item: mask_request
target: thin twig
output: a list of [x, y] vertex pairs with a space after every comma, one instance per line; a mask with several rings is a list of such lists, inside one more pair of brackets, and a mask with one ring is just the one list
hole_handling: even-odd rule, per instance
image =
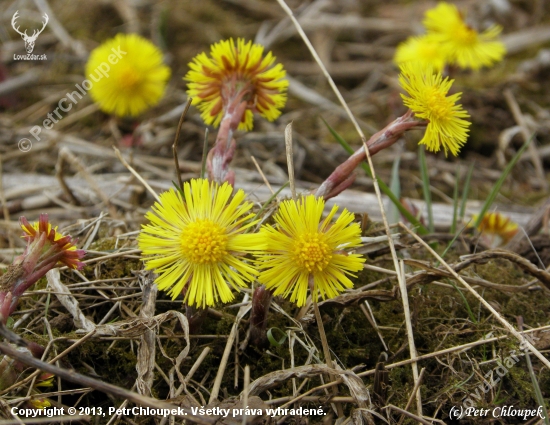
[[260, 167], [257, 161], [254, 156], [251, 156], [251, 158], [254, 164], [262, 178], [264, 182], [273, 195], [275, 194], [268, 180], [263, 172]]
[[160, 203], [160, 199], [156, 193], [151, 187], [137, 172], [134, 168], [130, 166], [126, 160], [123, 157], [121, 153], [117, 148], [113, 146], [116, 155], [121, 162], [144, 186], [154, 197]]
[[[309, 283], [312, 301], [315, 315], [319, 330], [326, 365], [331, 369], [335, 369], [331, 358], [330, 350], [327, 339], [319, 309], [317, 301], [317, 294], [318, 293], [314, 292], [315, 287], [313, 281], [313, 277], [310, 277], [310, 283]], [[334, 403], [339, 418], [343, 416], [343, 409], [340, 403]], [[338, 395], [338, 391], [337, 387], [333, 387], [332, 392], [335, 396]]]
[[178, 179], [179, 187], [182, 189], [183, 185], [180, 173], [179, 163], [177, 151], [180, 133], [184, 120], [192, 101], [192, 97], [188, 97], [185, 107], [180, 117], [174, 141], [172, 147], [175, 164], [177, 179]]
[[365, 300], [364, 303], [361, 303], [360, 306], [361, 309], [364, 314], [369, 322], [376, 332], [384, 347], [385, 351], [389, 351], [389, 350], [385, 342], [377, 324], [373, 313], [369, 303], [368, 304], [368, 300]]
[[[419, 378], [418, 365], [416, 361], [417, 355], [414, 338], [414, 333], [413, 331], [408, 298], [408, 290], [406, 284], [404, 263], [401, 259], [400, 263], [400, 267], [398, 275], [398, 280], [404, 283], [402, 288], [400, 284], [401, 295], [404, 311], [410, 357], [413, 361], [411, 365], [412, 369], [415, 386], [419, 385]], [[422, 404], [420, 392], [416, 392], [417, 404], [417, 414], [422, 417]]]
[[[185, 377], [184, 382], [184, 383], [180, 385], [178, 389], [176, 390], [175, 397], [177, 397], [182, 393], [184, 389], [184, 385], [185, 385], [191, 380], [193, 376], [200, 366], [208, 354], [211, 350], [211, 348], [209, 347], [205, 347]], [[192, 334], [191, 337], [193, 337]]]
[[[228, 359], [235, 340], [238, 329], [239, 324], [242, 317], [251, 309], [251, 304], [247, 303], [247, 305], [240, 307], [239, 311], [236, 317], [234, 322], [223, 353], [215, 380], [210, 395], [209, 404], [214, 402], [217, 400], [222, 381], [227, 364]], [[242, 302], [247, 302], [250, 294], [246, 294]]]
[[[95, 334], [95, 329], [85, 335], [69, 347], [49, 361], [48, 363], [52, 364], [56, 362], [65, 356], [70, 352], [82, 344]], [[36, 376], [40, 373], [39, 369], [27, 377], [20, 381], [5, 389], [0, 392], [0, 396], [6, 394], [12, 390], [32, 380]]]
[[[413, 399], [414, 399], [417, 392], [423, 379], [424, 374], [426, 369], [422, 368], [420, 372], [418, 380], [415, 385], [410, 395], [404, 410], [408, 411]], [[398, 424], [396, 425], [401, 425], [404, 419], [405, 415], [403, 414], [400, 418]]]
[[[248, 407], [248, 395], [250, 380], [250, 366], [246, 364], [244, 371], [244, 375], [243, 396], [243, 407]], [[247, 415], [243, 413], [242, 424], [242, 425], [246, 425], [247, 423]]]
[[[503, 91], [505, 99], [516, 122], [520, 127], [522, 136], [525, 143], [535, 136], [531, 134], [527, 126], [527, 124], [519, 106], [511, 90], [508, 88]], [[539, 152], [537, 150], [535, 143], [530, 143], [528, 147], [528, 151], [535, 169], [536, 174], [541, 185], [544, 191], [548, 191], [548, 184], [547, 184], [544, 170]]]
[[285, 142], [287, 162], [289, 179], [292, 198], [296, 201], [296, 191], [294, 173], [293, 151], [292, 138], [292, 121], [285, 127]]

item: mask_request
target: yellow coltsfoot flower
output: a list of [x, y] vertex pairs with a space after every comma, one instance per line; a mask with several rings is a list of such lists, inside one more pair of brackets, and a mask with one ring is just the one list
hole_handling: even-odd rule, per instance
[[427, 11], [425, 15], [424, 23], [429, 35], [437, 39], [441, 43], [450, 64], [456, 64], [462, 68], [470, 68], [476, 70], [485, 66], [491, 66], [497, 62], [501, 61], [506, 52], [504, 44], [496, 39], [502, 30], [500, 26], [494, 25], [482, 33], [479, 33], [465, 22], [463, 16], [454, 4], [440, 2], [436, 7]]
[[91, 52], [86, 68], [86, 74], [91, 82], [90, 94], [94, 100], [104, 112], [113, 113], [118, 116], [136, 116], [158, 103], [164, 94], [167, 82], [171, 74], [170, 68], [163, 64], [163, 56], [161, 51], [147, 39], [135, 34], [118, 34], [117, 36], [105, 42]]
[[424, 35], [422, 36], [410, 37], [402, 43], [398, 45], [394, 58], [394, 62], [398, 65], [406, 62], [415, 61], [419, 62], [426, 67], [432, 66], [435, 71], [442, 72], [446, 64], [446, 54], [441, 44], [437, 39], [430, 35]]
[[233, 187], [226, 183], [220, 186], [205, 179], [195, 179], [185, 183], [181, 192], [172, 189], [160, 195], [160, 199], [145, 216], [151, 223], [143, 225], [138, 241], [147, 270], [154, 269], [159, 276], [156, 281], [160, 290], [168, 290], [173, 299], [184, 291], [184, 300], [188, 305], [203, 308], [214, 305], [220, 301], [224, 303], [231, 301], [234, 297], [231, 288], [236, 289], [244, 287], [257, 275], [257, 271], [243, 258], [246, 254], [263, 248], [259, 235], [243, 233], [257, 222], [251, 220], [254, 215], [249, 213], [253, 204], [249, 202], [244, 202], [245, 192], [239, 189], [232, 197]]
[[42, 266], [46, 263], [53, 261], [52, 266], [56, 265], [64, 265], [70, 268], [80, 270], [85, 265], [79, 260], [85, 255], [85, 251], [77, 249], [71, 236], [65, 236], [58, 232], [58, 226], [53, 227], [49, 221], [47, 214], [40, 214], [38, 222], [29, 223], [25, 217], [20, 217], [20, 226], [24, 233], [23, 238], [27, 240], [29, 246], [25, 253], [27, 257], [37, 256], [38, 260], [38, 264]]
[[281, 295], [300, 306], [305, 304], [310, 279], [313, 279], [314, 291], [313, 297], [320, 295], [323, 299], [335, 297], [346, 288], [352, 288], [353, 284], [348, 276], [363, 269], [364, 258], [360, 255], [346, 252], [346, 250], [361, 245], [360, 226], [353, 222], [354, 216], [345, 209], [334, 222], [332, 221], [339, 207], [334, 206], [326, 218], [322, 219], [325, 202], [322, 198], [316, 198], [313, 194], [296, 200], [287, 200], [282, 202], [274, 218], [275, 226], [265, 225], [260, 232], [267, 247], [265, 251], [258, 255], [257, 265], [261, 271], [257, 280], [273, 291], [274, 295]]
[[[477, 230], [481, 233], [481, 237], [487, 246], [494, 248], [507, 244], [517, 233], [519, 229], [518, 224], [514, 222], [509, 218], [497, 212], [486, 212], [480, 222], [477, 226]], [[476, 223], [478, 219], [479, 215], [474, 215], [472, 218], [471, 223]]]
[[257, 112], [269, 121], [274, 121], [281, 113], [280, 109], [284, 107], [287, 98], [286, 93], [288, 82], [285, 78], [286, 73], [281, 64], [275, 64], [276, 59], [270, 51], [264, 57], [264, 47], [239, 38], [236, 44], [233, 39], [220, 41], [211, 46], [210, 57], [205, 53], [198, 54], [189, 65], [190, 70], [184, 78], [188, 83], [188, 95], [193, 98], [193, 104], [197, 105], [206, 124], [218, 127], [228, 106], [236, 101], [247, 101], [247, 107], [238, 127], [241, 130], [251, 130], [253, 126], [253, 112]]
[[465, 119], [469, 117], [468, 111], [463, 110], [462, 105], [455, 103], [460, 99], [461, 93], [446, 96], [454, 80], [444, 79], [439, 72], [434, 73], [432, 67], [424, 67], [420, 62], [407, 62], [401, 65], [401, 73], [399, 77], [400, 84], [410, 97], [400, 94], [406, 107], [411, 109], [416, 117], [428, 121], [425, 135], [419, 144], [424, 144], [429, 151], [437, 152], [443, 147], [446, 157], [449, 150], [455, 157], [467, 140], [470, 122]]

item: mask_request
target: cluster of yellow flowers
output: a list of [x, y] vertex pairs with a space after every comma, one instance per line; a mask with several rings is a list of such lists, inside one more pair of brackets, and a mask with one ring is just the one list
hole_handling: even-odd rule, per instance
[[204, 308], [219, 302], [226, 303], [235, 298], [231, 290], [242, 288], [255, 279], [278, 295], [289, 297], [300, 306], [305, 303], [310, 279], [314, 286], [314, 296], [320, 294], [322, 298], [332, 298], [345, 289], [353, 286], [349, 277], [362, 269], [364, 257], [347, 251], [361, 245], [360, 226], [353, 222], [353, 215], [345, 210], [333, 221], [339, 207], [333, 207], [328, 216], [323, 220], [324, 201], [311, 195], [282, 202], [274, 218], [274, 225], [264, 225], [257, 233], [251, 230], [259, 222], [251, 212], [252, 204], [245, 201], [245, 192], [239, 189], [233, 196], [233, 187], [226, 183], [222, 185], [203, 179], [195, 179], [185, 183], [181, 191], [173, 189], [161, 194], [160, 200], [146, 216], [150, 223], [143, 225], [138, 241], [147, 269], [155, 269], [158, 274], [157, 283], [160, 290], [168, 290], [173, 298], [184, 292], [184, 301], [190, 305]]
[[[349, 276], [362, 269], [363, 257], [347, 251], [360, 245], [360, 229], [345, 209], [335, 221], [336, 207], [323, 220], [324, 200], [312, 195], [282, 202], [272, 225], [263, 225], [258, 233], [252, 231], [258, 221], [251, 212], [252, 204], [246, 201], [243, 190], [235, 192], [229, 183], [219, 184], [200, 179], [184, 184], [182, 188], [165, 192], [147, 215], [150, 224], [144, 225], [138, 240], [148, 269], [155, 269], [159, 275], [157, 282], [160, 289], [167, 289], [174, 298], [183, 292], [185, 302], [202, 308], [234, 299], [232, 289], [240, 289], [255, 280], [299, 305], [305, 304], [308, 286], [314, 288], [314, 296], [331, 297], [352, 286]], [[425, 14], [426, 35], [409, 39], [398, 47], [395, 60], [400, 66], [399, 83], [406, 93], [401, 95], [405, 104], [427, 128], [421, 142], [431, 151], [457, 154], [467, 139], [470, 124], [469, 115], [458, 102], [462, 93], [448, 95], [454, 81], [441, 75], [447, 64], [474, 69], [493, 64], [503, 58], [505, 47], [496, 38], [501, 29], [495, 26], [480, 34], [471, 28], [454, 5], [442, 2]], [[210, 54], [201, 53], [192, 60], [184, 80], [188, 83], [188, 94], [198, 108], [205, 123], [217, 127], [223, 122], [230, 122], [229, 129], [252, 130], [254, 112], [271, 121], [279, 117], [287, 99], [288, 81], [283, 67], [270, 52], [264, 55], [264, 47], [242, 39], [227, 39], [211, 45]], [[86, 71], [91, 73], [105, 61], [114, 49], [124, 51], [124, 58], [110, 70], [111, 75], [92, 86], [91, 95], [104, 111], [121, 115], [136, 115], [158, 102], [164, 93], [170, 70], [162, 62], [162, 53], [148, 41], [136, 35], [119, 35], [93, 50]]]
[[496, 39], [502, 28], [495, 24], [481, 34], [466, 23], [463, 16], [454, 4], [440, 2], [436, 7], [427, 11], [423, 22], [427, 31], [425, 35], [411, 37], [398, 46], [394, 60], [398, 65], [407, 62], [416, 61], [433, 68], [437, 71], [442, 71], [447, 64], [454, 65], [464, 69], [478, 69], [485, 66], [490, 66], [502, 60], [506, 50], [504, 44]]
[[[242, 130], [251, 130], [253, 126], [253, 112], [258, 113], [271, 122], [279, 117], [286, 102], [288, 82], [284, 68], [275, 62], [276, 58], [269, 51], [265, 56], [263, 46], [240, 39], [229, 39], [212, 44], [210, 55], [199, 53], [189, 65], [190, 69], [184, 79], [188, 82], [188, 94], [200, 111], [205, 123], [218, 127], [229, 106], [237, 103], [246, 105], [241, 117], [236, 117], [239, 121], [238, 128]], [[102, 78], [91, 87], [90, 93], [103, 111], [121, 116], [135, 116], [159, 102], [164, 93], [170, 73], [169, 68], [162, 63], [162, 53], [150, 42], [134, 34], [120, 34], [93, 50], [85, 70], [90, 74], [105, 62], [114, 49], [123, 52], [123, 57], [117, 64], [110, 67], [108, 78]], [[442, 67], [432, 61], [411, 61], [402, 61], [400, 82], [410, 97], [403, 96], [405, 105], [413, 111], [416, 117], [428, 122], [426, 133], [421, 142], [430, 150], [436, 152], [442, 148], [456, 155], [467, 139], [469, 115], [457, 103], [461, 94], [446, 96], [454, 80], [444, 79], [438, 71]], [[452, 6], [442, 3], [428, 15], [431, 20], [437, 20], [431, 15], [441, 9], [457, 10]], [[421, 60], [424, 55], [417, 55]]]

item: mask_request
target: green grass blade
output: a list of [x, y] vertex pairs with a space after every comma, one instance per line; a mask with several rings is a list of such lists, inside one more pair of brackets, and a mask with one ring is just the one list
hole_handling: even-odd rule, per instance
[[[461, 232], [457, 232], [447, 246], [441, 255], [441, 258], [445, 258], [445, 256], [454, 243], [457, 239], [463, 232], [468, 226], [466, 225], [459, 231]], [[436, 264], [439, 265], [439, 261], [437, 261]]]
[[469, 304], [465, 296], [462, 292], [456, 285], [453, 281], [449, 280], [448, 281], [456, 290], [457, 291], [464, 302], [466, 310], [467, 310], [469, 316], [473, 323], [478, 323], [478, 322], [472, 310], [471, 309]]
[[[400, 183], [400, 178], [399, 173], [401, 156], [399, 154], [395, 159], [392, 168], [391, 178], [390, 185], [390, 189], [399, 199], [401, 190]], [[400, 220], [399, 211], [393, 202], [388, 206], [388, 221], [391, 223], [395, 223]]]
[[483, 205], [474, 225], [474, 227], [478, 227], [485, 214], [492, 204], [496, 198], [505, 180], [528, 146], [533, 139], [534, 134], [518, 151], [503, 171], [500, 177], [492, 189]]
[[424, 147], [425, 146], [419, 145], [418, 153], [419, 157], [419, 164], [420, 168], [423, 187], [423, 192], [427, 210], [428, 218], [428, 228], [431, 233], [435, 232], [434, 231], [433, 212], [432, 204], [430, 183], [426, 157]]
[[[419, 234], [424, 235], [429, 233], [426, 227], [409, 211], [402, 204], [399, 199], [381, 179], [377, 177], [377, 181], [380, 189], [392, 202], [403, 216], [412, 224], [416, 227]], [[330, 132], [336, 140], [349, 154], [353, 154], [353, 150], [349, 144], [321, 117], [322, 120]], [[372, 178], [372, 173], [368, 164], [364, 163], [360, 164], [367, 174]]]
[[472, 163], [469, 168], [464, 185], [464, 189], [462, 194], [462, 198], [459, 221], [463, 221], [464, 219], [466, 206], [468, 198], [468, 196], [470, 188], [470, 183], [474, 168], [475, 163]]
[[454, 235], [456, 231], [457, 218], [458, 212], [458, 188], [460, 177], [460, 165], [458, 165], [456, 174], [455, 179], [455, 183], [453, 195], [453, 214], [451, 226], [450, 233]]

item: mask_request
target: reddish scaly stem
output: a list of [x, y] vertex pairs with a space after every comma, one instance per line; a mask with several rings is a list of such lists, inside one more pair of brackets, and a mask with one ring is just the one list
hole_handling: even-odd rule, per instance
[[[321, 185], [315, 192], [316, 196], [322, 196], [328, 199], [337, 195], [350, 186], [354, 179], [353, 172], [366, 158], [366, 153], [364, 147], [360, 147], [357, 151], [352, 154], [346, 161], [336, 168], [333, 172]], [[371, 156], [392, 145], [407, 131], [420, 126], [427, 126], [426, 121], [416, 119], [410, 109], [409, 111], [389, 124], [383, 129], [375, 134], [368, 140], [367, 145]]]
[[15, 258], [6, 271], [0, 278], [0, 322], [5, 323], [17, 306], [18, 301], [22, 294], [41, 278], [50, 270], [58, 265], [64, 264], [72, 268], [82, 268], [83, 263], [79, 261], [84, 255], [84, 251], [76, 249], [72, 243], [72, 237], [59, 235], [49, 223], [46, 214], [40, 214], [37, 228], [32, 227], [24, 217], [20, 218], [21, 225], [25, 232], [24, 236], [27, 241], [27, 246], [23, 254]]
[[208, 155], [207, 164], [210, 180], [222, 183], [226, 181], [233, 185], [234, 183], [234, 173], [229, 170], [229, 165], [233, 158], [236, 147], [236, 143], [233, 137], [233, 133], [237, 130], [241, 122], [248, 107], [247, 101], [243, 99], [250, 90], [244, 89], [235, 94], [227, 103], [220, 125], [215, 144]]
[[266, 333], [268, 313], [273, 295], [271, 291], [267, 289], [263, 284], [254, 289], [252, 300], [252, 307], [250, 315], [250, 343], [260, 348], [266, 344], [267, 340]]

